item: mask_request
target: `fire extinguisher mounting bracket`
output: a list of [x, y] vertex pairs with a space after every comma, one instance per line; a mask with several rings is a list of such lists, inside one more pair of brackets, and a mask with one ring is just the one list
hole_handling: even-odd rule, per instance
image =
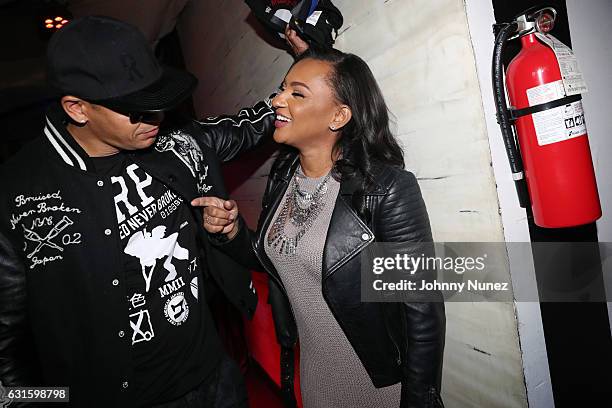
[[581, 95], [579, 94], [561, 98], [550, 102], [536, 105], [521, 109], [510, 109], [510, 119], [514, 121], [523, 116], [540, 112], [576, 102], [582, 99]]
[[552, 7], [545, 7], [537, 6], [528, 9], [519, 15], [515, 17], [513, 21], [517, 22], [517, 33], [509, 39], [517, 38], [534, 32], [547, 33], [553, 29], [557, 14], [556, 10]]

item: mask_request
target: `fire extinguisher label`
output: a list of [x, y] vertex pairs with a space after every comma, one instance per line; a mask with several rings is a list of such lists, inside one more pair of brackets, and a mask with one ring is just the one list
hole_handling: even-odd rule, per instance
[[[538, 143], [541, 146], [564, 141], [572, 138], [586, 135], [587, 133], [582, 105], [582, 101], [578, 101], [566, 105], [536, 113], [531, 115], [534, 125]], [[528, 89], [527, 94], [530, 106], [546, 103], [559, 99], [565, 96], [563, 84], [561, 80]]]
[[548, 34], [536, 33], [538, 39], [550, 47], [555, 54], [558, 62], [563, 82], [562, 84], [566, 96], [569, 96], [586, 93], [588, 91], [586, 83], [584, 80], [583, 75], [579, 68], [577, 59], [572, 50], [552, 35]]

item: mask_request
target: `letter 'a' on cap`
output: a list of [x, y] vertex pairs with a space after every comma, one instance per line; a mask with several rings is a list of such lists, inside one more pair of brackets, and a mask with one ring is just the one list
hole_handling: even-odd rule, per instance
[[325, 48], [332, 48], [338, 32], [343, 23], [343, 16], [337, 7], [329, 0], [245, 0], [255, 16], [270, 30], [281, 35], [285, 30], [287, 24], [299, 34], [301, 38], [311, 44], [316, 44]]
[[127, 111], [144, 112], [164, 111], [174, 108], [189, 96], [197, 83], [196, 78], [188, 72], [161, 66], [144, 36], [136, 27], [113, 18], [100, 16], [88, 16], [72, 21], [52, 36], [47, 48], [47, 79], [50, 85], [65, 95], [73, 95], [90, 102]]

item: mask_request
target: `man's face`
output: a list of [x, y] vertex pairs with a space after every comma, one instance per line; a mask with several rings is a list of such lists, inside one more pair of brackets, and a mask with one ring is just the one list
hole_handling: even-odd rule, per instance
[[155, 141], [157, 136], [160, 124], [163, 118], [163, 113], [152, 115], [147, 115], [147, 118], [132, 123], [129, 116], [114, 111], [100, 105], [88, 104], [89, 108], [87, 112], [87, 116], [88, 120], [87, 125], [93, 138], [97, 139], [96, 141], [104, 150], [108, 149], [109, 152], [115, 150], [137, 150], [150, 147]]

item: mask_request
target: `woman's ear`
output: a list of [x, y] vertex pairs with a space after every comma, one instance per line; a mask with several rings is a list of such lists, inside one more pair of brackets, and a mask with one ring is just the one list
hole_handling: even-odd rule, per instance
[[84, 106], [85, 102], [77, 97], [71, 96], [63, 96], [61, 99], [61, 104], [63, 108], [66, 113], [71, 119], [75, 124], [85, 125], [88, 121], [87, 111]]
[[337, 110], [333, 117], [332, 121], [329, 126], [330, 130], [335, 131], [341, 130], [352, 118], [352, 112], [349, 106], [345, 105], [340, 105]]

